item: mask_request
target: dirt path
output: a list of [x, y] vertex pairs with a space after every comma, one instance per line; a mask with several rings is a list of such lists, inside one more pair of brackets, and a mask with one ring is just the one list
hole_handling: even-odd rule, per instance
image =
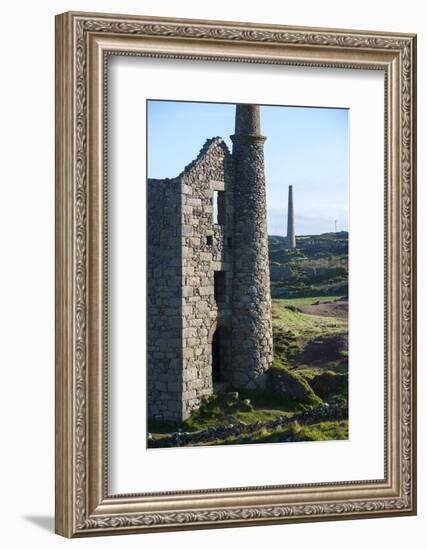
[[298, 311], [306, 314], [322, 316], [329, 317], [336, 317], [340, 319], [348, 319], [348, 298], [331, 302], [326, 302], [317, 304], [309, 305], [298, 307]]

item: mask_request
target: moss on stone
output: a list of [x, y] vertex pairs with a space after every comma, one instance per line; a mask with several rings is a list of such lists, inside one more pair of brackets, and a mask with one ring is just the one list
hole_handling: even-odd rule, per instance
[[271, 391], [285, 398], [294, 400], [306, 404], [314, 406], [321, 404], [322, 400], [316, 395], [308, 382], [300, 375], [291, 371], [277, 358], [275, 358], [268, 372], [269, 380], [269, 384]]

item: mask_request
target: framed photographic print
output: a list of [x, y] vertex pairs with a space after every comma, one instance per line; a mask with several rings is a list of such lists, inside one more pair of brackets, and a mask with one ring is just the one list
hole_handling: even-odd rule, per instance
[[416, 36], [409, 34], [340, 30], [68, 12], [56, 17], [56, 532], [67, 537], [416, 514], [415, 334], [415, 134]]

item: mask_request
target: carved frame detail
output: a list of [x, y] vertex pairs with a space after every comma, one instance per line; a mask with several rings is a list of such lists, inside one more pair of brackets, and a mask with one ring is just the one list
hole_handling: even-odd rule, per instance
[[[56, 315], [56, 434], [56, 531], [66, 537], [184, 529], [414, 514], [416, 509], [415, 349], [415, 294], [416, 204], [415, 187], [416, 39], [414, 35], [260, 25], [244, 23], [183, 20], [70, 12], [56, 17], [56, 117], [56, 233]], [[103, 204], [102, 183], [105, 179], [106, 57], [113, 54], [257, 63], [281, 63], [323, 67], [367, 68], [385, 71], [385, 103], [386, 131], [385, 148], [387, 208], [386, 215], [386, 268], [388, 274], [386, 323], [388, 367], [386, 371], [386, 419], [385, 480], [276, 487], [256, 487], [135, 495], [108, 495], [106, 484], [106, 374], [103, 370], [106, 343], [103, 334], [104, 278]]]

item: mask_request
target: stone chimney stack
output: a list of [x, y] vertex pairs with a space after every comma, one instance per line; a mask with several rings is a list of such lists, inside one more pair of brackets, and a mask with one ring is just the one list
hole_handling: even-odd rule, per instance
[[288, 207], [287, 230], [287, 236], [286, 240], [287, 248], [292, 249], [296, 248], [295, 227], [294, 211], [293, 194], [293, 189], [292, 185], [289, 185], [288, 200]]
[[266, 138], [261, 135], [260, 118], [260, 109], [258, 105], [238, 104], [236, 108], [235, 125], [235, 134], [231, 136], [233, 144], [234, 184], [234, 222], [232, 242], [234, 260], [232, 294], [232, 348], [233, 382], [236, 386], [251, 389], [265, 386], [265, 372], [271, 364], [273, 351], [268, 246], [264, 160], [264, 143]]

